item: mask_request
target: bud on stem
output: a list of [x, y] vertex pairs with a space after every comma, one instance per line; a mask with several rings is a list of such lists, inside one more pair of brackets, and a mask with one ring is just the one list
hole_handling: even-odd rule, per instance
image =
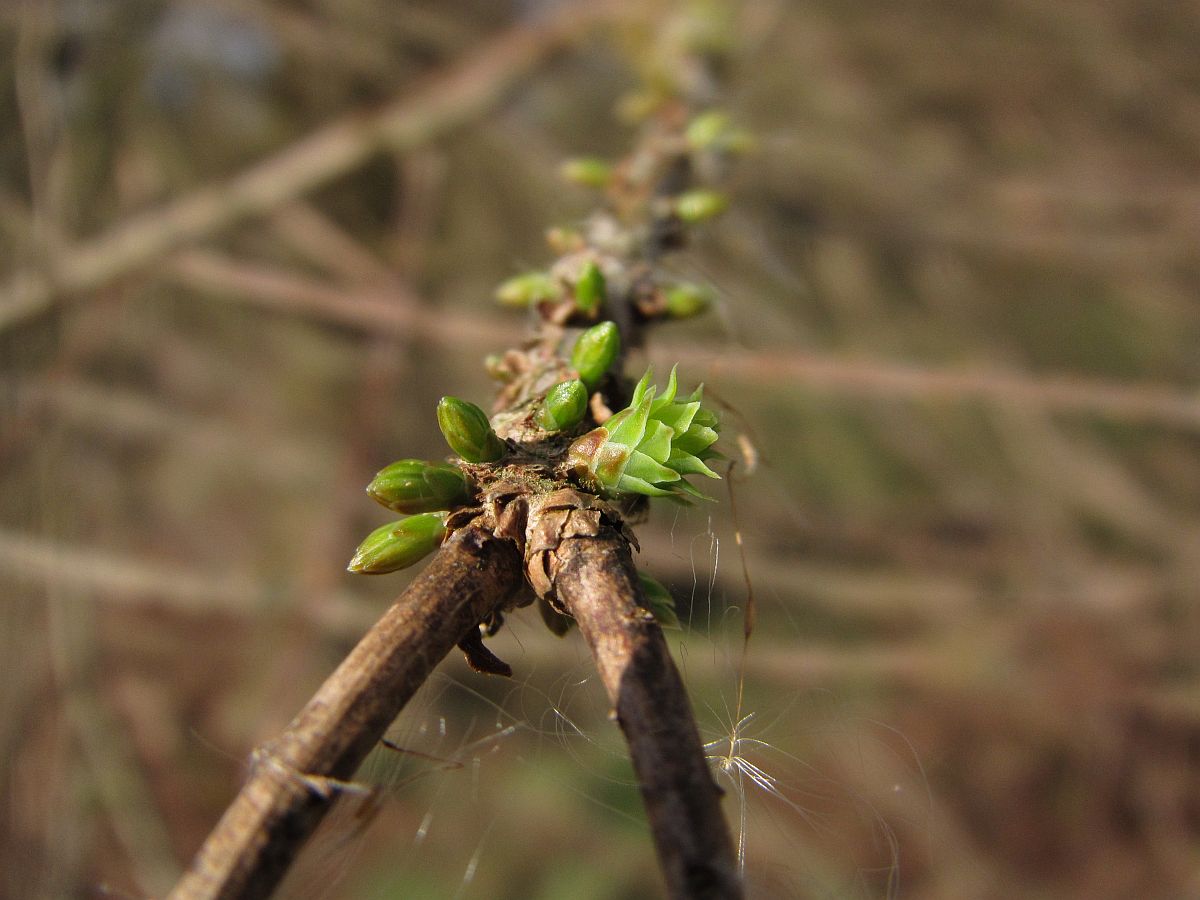
[[573, 427], [582, 421], [587, 410], [588, 392], [582, 381], [572, 380], [559, 383], [550, 389], [534, 417], [539, 427], [549, 432], [562, 431]]
[[506, 446], [495, 433], [485, 413], [478, 406], [458, 398], [448, 396], [442, 398], [437, 407], [437, 415], [439, 426], [449, 446], [466, 461], [475, 463], [495, 461], [506, 453]]
[[348, 571], [363, 574], [384, 574], [408, 567], [418, 562], [440, 545], [448, 533], [445, 524], [448, 513], [438, 512], [415, 515], [377, 528], [359, 545], [348, 567]]
[[394, 511], [411, 514], [450, 509], [468, 497], [468, 484], [461, 470], [452, 465], [432, 463], [416, 459], [405, 459], [394, 462], [381, 470], [367, 487], [367, 492], [380, 504]]
[[579, 378], [589, 390], [594, 390], [615, 361], [620, 351], [620, 338], [616, 323], [609, 321], [605, 321], [594, 326], [583, 332], [577, 340], [571, 355], [571, 364], [579, 374]]
[[517, 308], [524, 308], [544, 300], [554, 299], [560, 292], [558, 284], [548, 273], [540, 271], [531, 271], [511, 278], [502, 283], [495, 291], [495, 298], [501, 305]]
[[560, 174], [563, 179], [585, 187], [600, 188], [606, 187], [612, 175], [612, 166], [607, 161], [592, 157], [570, 159], [563, 162], [560, 168]]
[[706, 288], [692, 283], [678, 283], [665, 289], [666, 312], [672, 318], [687, 318], [697, 315], [709, 308], [712, 302], [712, 292]]
[[724, 211], [728, 205], [728, 198], [723, 194], [707, 189], [694, 189], [679, 195], [675, 202], [675, 210], [680, 219], [689, 224], [694, 224], [706, 221], [715, 217]]
[[605, 298], [606, 294], [606, 284], [604, 276], [598, 265], [593, 261], [587, 261], [575, 286], [575, 294], [576, 306], [581, 312], [588, 313], [594, 312]]

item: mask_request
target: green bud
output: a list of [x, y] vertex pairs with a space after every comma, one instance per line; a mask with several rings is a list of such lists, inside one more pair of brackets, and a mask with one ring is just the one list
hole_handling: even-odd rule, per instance
[[604, 276], [598, 265], [593, 261], [587, 261], [575, 286], [575, 298], [577, 307], [581, 312], [590, 313], [595, 311], [606, 296], [606, 284]]
[[673, 318], [688, 318], [705, 311], [713, 303], [713, 296], [711, 290], [702, 286], [686, 282], [673, 285], [665, 290], [666, 308], [668, 315]]
[[560, 226], [554, 226], [546, 230], [545, 237], [550, 248], [560, 255], [579, 250], [584, 246], [584, 238], [577, 229]]
[[728, 204], [728, 199], [724, 194], [708, 189], [694, 189], [679, 195], [675, 202], [675, 210], [680, 219], [685, 222], [693, 224], [703, 222], [715, 217], [724, 211]]
[[686, 129], [685, 135], [688, 142], [693, 148], [702, 149], [710, 147], [719, 141], [724, 134], [729, 130], [730, 122], [727, 114], [719, 110], [709, 110], [694, 117], [689, 123]]
[[415, 515], [377, 528], [359, 545], [348, 567], [348, 571], [363, 574], [383, 574], [399, 570], [417, 563], [441, 544], [447, 533], [445, 522], [448, 514], [444, 512]]
[[576, 158], [564, 161], [560, 167], [560, 176], [565, 180], [585, 187], [600, 188], [606, 187], [611, 177], [613, 167], [607, 162], [597, 158]]
[[475, 463], [495, 461], [506, 453], [506, 446], [494, 432], [486, 415], [478, 406], [455, 397], [443, 397], [436, 408], [439, 426], [449, 446], [466, 461]]
[[577, 340], [571, 354], [571, 364], [579, 374], [579, 378], [589, 390], [594, 390], [616, 359], [620, 351], [620, 338], [618, 329], [613, 321], [604, 321], [583, 332]]
[[650, 611], [661, 627], [668, 628], [681, 628], [676, 612], [674, 599], [667, 588], [651, 576], [639, 572], [638, 576], [642, 587], [644, 599], [644, 608]]
[[581, 380], [570, 380], [558, 384], [551, 388], [535, 416], [535, 420], [539, 427], [549, 432], [567, 430], [578, 424], [583, 418], [587, 410], [588, 390]]
[[627, 123], [640, 123], [648, 118], [663, 105], [666, 100], [666, 96], [662, 89], [648, 89], [641, 91], [627, 93], [618, 99], [615, 112], [618, 118]]
[[560, 292], [558, 284], [548, 273], [540, 271], [531, 271], [511, 278], [499, 285], [494, 294], [496, 300], [502, 305], [517, 308], [524, 308], [539, 302], [556, 298]]
[[733, 154], [740, 154], [753, 150], [755, 142], [751, 134], [746, 130], [733, 126], [725, 113], [718, 110], [710, 110], [695, 117], [689, 124], [684, 134], [691, 148], [699, 150], [715, 150]]
[[379, 472], [368, 486], [366, 491], [381, 505], [401, 513], [419, 513], [450, 509], [468, 497], [467, 481], [461, 470], [453, 465], [432, 463], [415, 459], [403, 459], [390, 464]]

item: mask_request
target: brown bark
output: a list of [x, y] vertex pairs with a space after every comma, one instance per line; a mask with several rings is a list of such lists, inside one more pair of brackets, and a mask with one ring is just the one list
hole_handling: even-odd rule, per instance
[[720, 809], [720, 792], [710, 774], [688, 698], [661, 631], [651, 615], [639, 605], [640, 587], [627, 539], [606, 526], [594, 537], [567, 538], [557, 547], [555, 581], [558, 600], [574, 615], [590, 648], [627, 740], [670, 898], [737, 898], [742, 896], [730, 836]]
[[265, 897], [281, 879], [300, 847], [335, 801], [341, 782], [350, 779], [402, 708], [438, 662], [482, 620], [504, 605], [521, 582], [522, 559], [512, 542], [498, 540], [481, 528], [469, 525], [456, 532], [401, 597], [346, 658], [279, 738], [255, 752], [250, 776], [170, 896], [176, 899]]

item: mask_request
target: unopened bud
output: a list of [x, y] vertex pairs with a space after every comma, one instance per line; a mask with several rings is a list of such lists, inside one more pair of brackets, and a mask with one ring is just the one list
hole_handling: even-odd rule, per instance
[[606, 321], [594, 326], [583, 332], [575, 343], [571, 358], [571, 363], [578, 373], [580, 379], [589, 390], [594, 390], [616, 359], [620, 351], [620, 338], [618, 329], [614, 322]]
[[708, 309], [713, 301], [712, 291], [705, 287], [691, 283], [678, 283], [665, 289], [666, 310], [668, 315], [673, 318], [686, 318], [694, 316]]
[[583, 248], [584, 242], [583, 237], [578, 230], [561, 226], [553, 226], [548, 228], [545, 234], [546, 241], [552, 250], [559, 254], [563, 255]]
[[553, 299], [559, 295], [559, 287], [555, 281], [548, 273], [540, 271], [532, 271], [510, 278], [497, 287], [494, 296], [499, 303], [507, 307], [523, 308], [545, 300]]
[[687, 141], [692, 148], [699, 150], [714, 150], [736, 155], [748, 152], [754, 149], [754, 138], [747, 130], [732, 125], [727, 114], [718, 110], [710, 110], [695, 117], [688, 125], [685, 134]]
[[469, 495], [467, 481], [461, 470], [453, 465], [432, 463], [416, 459], [404, 459], [395, 462], [382, 469], [367, 487], [367, 492], [383, 506], [401, 513], [420, 513], [451, 509]]
[[447, 512], [418, 514], [377, 528], [359, 545], [348, 567], [349, 571], [361, 574], [384, 574], [408, 567], [418, 562], [438, 547], [446, 537], [447, 531], [445, 524]]
[[596, 158], [576, 158], [564, 161], [560, 167], [560, 176], [565, 180], [585, 187], [600, 188], [606, 187], [612, 175], [612, 166], [606, 161]]
[[675, 210], [680, 219], [685, 222], [693, 224], [703, 222], [715, 217], [724, 211], [728, 205], [728, 199], [724, 194], [708, 189], [694, 189], [679, 195], [675, 202]]
[[585, 313], [591, 313], [597, 309], [606, 296], [606, 282], [602, 271], [594, 261], [587, 261], [575, 286], [575, 297], [577, 309]]
[[572, 428], [581, 422], [587, 410], [588, 390], [582, 381], [570, 380], [558, 384], [550, 389], [535, 416], [535, 420], [539, 427], [549, 432], [563, 431]]
[[436, 408], [439, 426], [449, 446], [466, 461], [475, 463], [496, 461], [506, 452], [506, 446], [495, 433], [485, 413], [478, 406], [455, 397], [443, 397]]
[[729, 130], [730, 124], [728, 115], [720, 110], [710, 110], [698, 115], [690, 121], [686, 129], [685, 135], [688, 142], [694, 148], [703, 149], [711, 146], [715, 143]]

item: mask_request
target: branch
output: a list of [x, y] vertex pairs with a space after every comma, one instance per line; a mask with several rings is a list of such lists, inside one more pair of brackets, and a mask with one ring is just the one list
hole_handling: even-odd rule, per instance
[[558, 569], [555, 578], [556, 595], [577, 621], [588, 644], [628, 743], [670, 898], [736, 898], [742, 896], [729, 833], [720, 809], [720, 792], [710, 774], [685, 689], [657, 622], [639, 603], [640, 588], [627, 539], [607, 528], [597, 537], [567, 538], [557, 548]]
[[521, 560], [513, 545], [472, 524], [456, 531], [420, 575], [328, 679], [280, 737], [255, 751], [251, 775], [199, 852], [188, 871], [169, 897], [177, 899], [265, 897], [283, 876], [297, 852], [398, 713], [440, 660], [481, 621], [503, 606], [521, 582]]

